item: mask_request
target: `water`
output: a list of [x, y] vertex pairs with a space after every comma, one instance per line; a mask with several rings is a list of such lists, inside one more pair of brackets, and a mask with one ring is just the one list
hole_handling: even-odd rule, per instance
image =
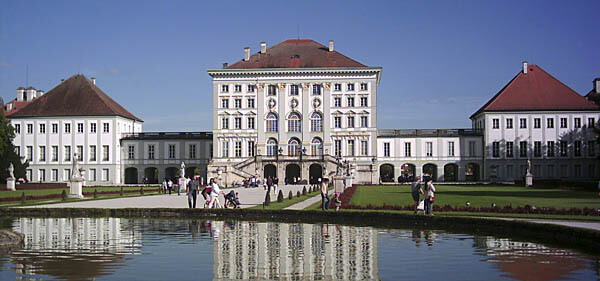
[[278, 279], [291, 280], [599, 280], [599, 259], [570, 250], [550, 247], [539, 244], [495, 238], [490, 236], [477, 236], [425, 230], [388, 230], [327, 224], [298, 224], [237, 221], [95, 218], [22, 218], [14, 220], [13, 229], [26, 235], [24, 248], [0, 253], [0, 280], [266, 280]]

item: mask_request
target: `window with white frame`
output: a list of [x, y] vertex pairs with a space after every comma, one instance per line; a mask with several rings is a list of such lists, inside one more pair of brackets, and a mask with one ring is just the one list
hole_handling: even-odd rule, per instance
[[96, 161], [96, 145], [90, 145], [89, 150], [89, 161]]
[[46, 161], [46, 146], [39, 146], [39, 161]]
[[321, 95], [321, 85], [316, 84], [312, 86], [312, 94], [315, 95]]
[[361, 143], [361, 156], [367, 156], [368, 154], [368, 141], [366, 140], [362, 140]]
[[221, 108], [227, 109], [228, 107], [229, 109], [229, 99], [225, 98], [221, 99]]
[[574, 127], [577, 128], [581, 128], [581, 118], [574, 118]]
[[82, 123], [77, 123], [77, 133], [83, 133], [84, 131], [84, 124]]
[[348, 116], [347, 119], [347, 128], [353, 128], [355, 127], [354, 118], [353, 116]]
[[574, 156], [576, 157], [580, 157], [582, 155], [581, 150], [581, 141], [577, 140], [573, 142], [575, 143], [574, 144], [573, 148]]
[[133, 145], [128, 145], [128, 159], [135, 159], [135, 146]]
[[235, 117], [234, 120], [234, 129], [242, 129], [242, 121], [241, 117]]
[[90, 133], [96, 133], [96, 128], [97, 124], [95, 123], [90, 123]]
[[229, 126], [228, 125], [229, 118], [227, 117], [222, 117], [221, 128], [224, 129], [228, 129]]
[[20, 134], [21, 130], [21, 125], [19, 124], [14, 124], [15, 132], [16, 134]]
[[323, 147], [322, 144], [322, 140], [319, 138], [313, 138], [313, 140], [311, 142], [311, 155], [314, 156], [318, 156], [322, 155], [323, 150], [322, 152]]
[[335, 97], [334, 100], [334, 107], [342, 107], [341, 98], [339, 97]]
[[39, 181], [42, 182], [46, 181], [46, 170], [44, 169], [39, 169]]
[[499, 129], [499, 120], [498, 118], [494, 118], [493, 120], [492, 118], [492, 128], [495, 129]]
[[433, 155], [433, 142], [426, 142], [426, 156], [428, 157], [432, 157]]
[[337, 83], [335, 84], [334, 85], [334, 91], [341, 91], [341, 84]]
[[360, 106], [363, 107], [368, 107], [368, 98], [366, 97], [360, 97]]
[[520, 128], [522, 129], [527, 128], [527, 119], [525, 118], [521, 118], [519, 119], [520, 123]]
[[541, 128], [541, 118], [534, 118], [534, 128]]
[[109, 181], [109, 169], [103, 169], [102, 172], [103, 170], [102, 175], [102, 180], [105, 181]]
[[588, 128], [594, 128], [595, 126], [595, 118], [591, 117], [592, 118], [588, 118]]
[[449, 141], [448, 144], [448, 156], [452, 157], [455, 156], [454, 147], [454, 141]]
[[39, 133], [41, 134], [45, 134], [46, 129], [45, 124], [39, 124]]
[[560, 118], [560, 128], [567, 128], [568, 126], [567, 122], [567, 118]]
[[57, 134], [58, 132], [58, 125], [57, 123], [52, 123], [54, 124], [51, 124], [52, 128], [51, 131], [52, 129], [52, 134]]
[[175, 159], [176, 157], [176, 145], [174, 144], [169, 144], [168, 147], [168, 158], [171, 159]]
[[235, 141], [234, 146], [234, 156], [238, 158], [242, 156], [242, 142], [240, 141]]
[[148, 146], [148, 159], [152, 160], [155, 159], [155, 145], [151, 144], [149, 145]]
[[222, 157], [225, 158], [229, 157], [229, 142], [227, 141], [222, 141]]
[[560, 156], [562, 157], [566, 157], [568, 154], [568, 145], [567, 141], [559, 141]]
[[83, 161], [84, 155], [84, 149], [83, 145], [78, 145], [77, 148], [77, 153], [78, 153], [77, 157], [77, 161]]
[[71, 124], [69, 123], [65, 123], [64, 126], [64, 133], [66, 134], [70, 134], [71, 132]]
[[534, 157], [541, 157], [542, 155], [542, 148], [541, 141], [534, 141]]
[[65, 181], [70, 179], [71, 177], [71, 169], [64, 169], [63, 174], [63, 178]]
[[272, 138], [268, 140], [266, 146], [267, 152], [267, 156], [273, 156], [277, 155], [277, 141], [274, 139]]
[[248, 117], [247, 120], [247, 128], [250, 129], [255, 129], [255, 118], [253, 117]]
[[476, 142], [474, 141], [469, 141], [469, 156], [474, 157], [472, 156], [477, 156], [476, 153]]
[[247, 146], [248, 152], [248, 156], [251, 157], [255, 156], [255, 142], [253, 141], [248, 141], [247, 144], [248, 148]]
[[499, 151], [500, 143], [498, 142], [493, 142], [492, 145], [492, 157], [497, 157], [495, 158], [499, 157]]
[[301, 132], [301, 120], [300, 115], [294, 112], [290, 114], [288, 118], [288, 132]]
[[239, 93], [242, 91], [242, 86], [240, 85], [234, 85], [234, 92]]
[[390, 143], [388, 142], [384, 142], [383, 145], [384, 157], [390, 157]]
[[318, 112], [313, 112], [311, 115], [311, 120], [310, 118], [311, 124], [311, 131], [314, 132], [318, 132], [322, 131], [322, 115]]
[[277, 86], [275, 85], [269, 85], [267, 89], [267, 95], [269, 96], [273, 96], [277, 95]]
[[506, 144], [506, 156], [507, 158], [511, 158], [514, 157], [514, 143], [511, 141], [507, 141]]
[[335, 118], [334, 116], [334, 128], [341, 128], [341, 118], [340, 116], [336, 116]]
[[527, 157], [528, 152], [527, 141], [520, 141], [519, 144], [519, 157], [523, 158]]
[[355, 156], [355, 141], [353, 140], [348, 140], [348, 150], [347, 152], [348, 156]]
[[278, 130], [278, 116], [274, 113], [270, 112], [266, 117], [266, 131], [269, 132], [277, 132]]
[[356, 86], [352, 83], [348, 83], [347, 86], [347, 91], [354, 91], [355, 88], [353, 87]]
[[234, 107], [240, 109], [238, 108], [242, 108], [242, 99], [238, 98], [234, 99]]
[[347, 107], [354, 107], [355, 103], [354, 105], [354, 97], [347, 97]]
[[255, 99], [253, 98], [248, 98], [247, 102], [248, 106], [248, 108], [255, 108]]
[[110, 150], [109, 149], [109, 145], [105, 145], [101, 146], [103, 147], [103, 157], [102, 161], [109, 161]]
[[255, 85], [248, 85], [247, 88], [247, 92], [251, 93], [255, 92]]
[[221, 92], [224, 93], [228, 93], [229, 91], [229, 86], [227, 85], [221, 85]]
[[368, 116], [361, 116], [361, 127], [363, 128], [367, 128], [368, 126]]
[[293, 138], [289, 140], [288, 145], [288, 155], [291, 156], [298, 156], [300, 153], [301, 149], [301, 145], [299, 140], [295, 138]]
[[335, 156], [336, 156], [340, 157], [341, 155], [342, 147], [341, 147], [342, 145], [341, 140], [335, 140], [334, 143]]
[[360, 90], [363, 91], [367, 91], [368, 89], [368, 84], [366, 83], [361, 83], [360, 86]]
[[292, 84], [294, 85], [290, 85], [290, 95], [295, 96], [299, 95], [299, 89], [298, 85]]
[[96, 169], [90, 169], [89, 172], [89, 179], [87, 180], [92, 181], [96, 181]]
[[547, 128], [554, 128], [554, 118], [547, 118]]
[[33, 132], [33, 124], [27, 124], [27, 134], [32, 134]]
[[404, 147], [405, 157], [411, 157], [412, 153], [411, 144], [410, 142], [406, 142], [405, 144], [404, 142]]
[[56, 162], [58, 161], [58, 146], [52, 146], [51, 149], [51, 161]]
[[196, 144], [189, 144], [189, 158], [192, 159], [196, 159], [197, 155], [197, 153]]
[[513, 127], [513, 119], [511, 118], [507, 118], [506, 121], [506, 128], [508, 129], [512, 129]]

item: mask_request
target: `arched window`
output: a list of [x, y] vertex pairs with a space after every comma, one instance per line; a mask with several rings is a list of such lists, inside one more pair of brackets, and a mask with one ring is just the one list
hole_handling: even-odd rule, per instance
[[298, 139], [294, 138], [293, 138], [289, 140], [288, 145], [288, 155], [291, 156], [296, 156], [300, 154], [301, 148], [300, 142]]
[[301, 132], [301, 118], [299, 114], [294, 112], [290, 114], [288, 118], [288, 132]]
[[319, 132], [322, 131], [322, 115], [318, 112], [313, 112], [310, 119], [311, 123], [311, 131], [315, 132]]
[[266, 131], [269, 132], [277, 132], [278, 130], [278, 118], [276, 114], [271, 112], [272, 113], [267, 114], [266, 119]]
[[320, 138], [314, 138], [311, 143], [311, 155], [314, 156], [321, 156], [323, 152], [323, 148], [322, 141]]
[[271, 138], [267, 141], [266, 148], [267, 152], [267, 156], [275, 156], [277, 153], [277, 142], [275, 139]]

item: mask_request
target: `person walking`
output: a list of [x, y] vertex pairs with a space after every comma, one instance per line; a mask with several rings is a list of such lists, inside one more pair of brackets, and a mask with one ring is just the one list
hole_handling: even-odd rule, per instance
[[322, 210], [325, 211], [327, 210], [329, 206], [330, 200], [328, 196], [328, 186], [329, 180], [330, 179], [326, 178], [324, 179], [323, 179], [321, 187], [322, 205]]
[[188, 196], [188, 202], [189, 208], [196, 208], [197, 195], [198, 191], [199, 183], [196, 177], [195, 179], [190, 180], [187, 187], [186, 188], [186, 193]]
[[420, 202], [420, 194], [423, 194], [423, 192], [421, 188], [421, 181], [420, 177], [417, 177], [416, 181], [414, 181], [411, 185], [411, 193], [414, 203], [415, 201], [414, 214], [417, 214], [417, 209]]
[[165, 177], [162, 183], [163, 193], [164, 194], [166, 194], [168, 186], [167, 180]]
[[273, 179], [273, 185], [274, 191], [275, 193], [278, 187], [278, 178], [275, 176]]
[[272, 191], [271, 190], [272, 184], [273, 186], [273, 181], [272, 177], [269, 176], [266, 180], [266, 183], [268, 192]]
[[424, 193], [425, 197], [424, 201], [424, 213], [427, 215], [432, 215], [433, 204], [435, 200], [435, 187], [433, 184], [431, 179], [430, 178], [427, 182]]
[[220, 208], [222, 208], [222, 206], [218, 198], [219, 196], [222, 192], [220, 189], [218, 185], [213, 178], [212, 180], [211, 178], [211, 183], [212, 187], [210, 195], [211, 198], [208, 208], [213, 208], [213, 206]]

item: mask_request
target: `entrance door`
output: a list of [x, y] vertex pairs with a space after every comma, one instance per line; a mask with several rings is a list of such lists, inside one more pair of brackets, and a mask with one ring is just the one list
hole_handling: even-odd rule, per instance
[[275, 165], [271, 164], [268, 164], [264, 166], [264, 178], [266, 179], [269, 177], [277, 177], [277, 170]]
[[317, 164], [311, 164], [309, 168], [310, 184], [314, 184], [318, 183], [318, 179], [323, 177], [322, 176], [323, 170], [321, 165]]
[[289, 184], [295, 183], [297, 182], [293, 180], [295, 179], [299, 179], [300, 177], [300, 169], [299, 165], [295, 164], [290, 164], [286, 166], [286, 176], [285, 174], [286, 182]]
[[125, 184], [137, 184], [138, 182], [138, 172], [137, 168], [130, 167], [125, 169]]

